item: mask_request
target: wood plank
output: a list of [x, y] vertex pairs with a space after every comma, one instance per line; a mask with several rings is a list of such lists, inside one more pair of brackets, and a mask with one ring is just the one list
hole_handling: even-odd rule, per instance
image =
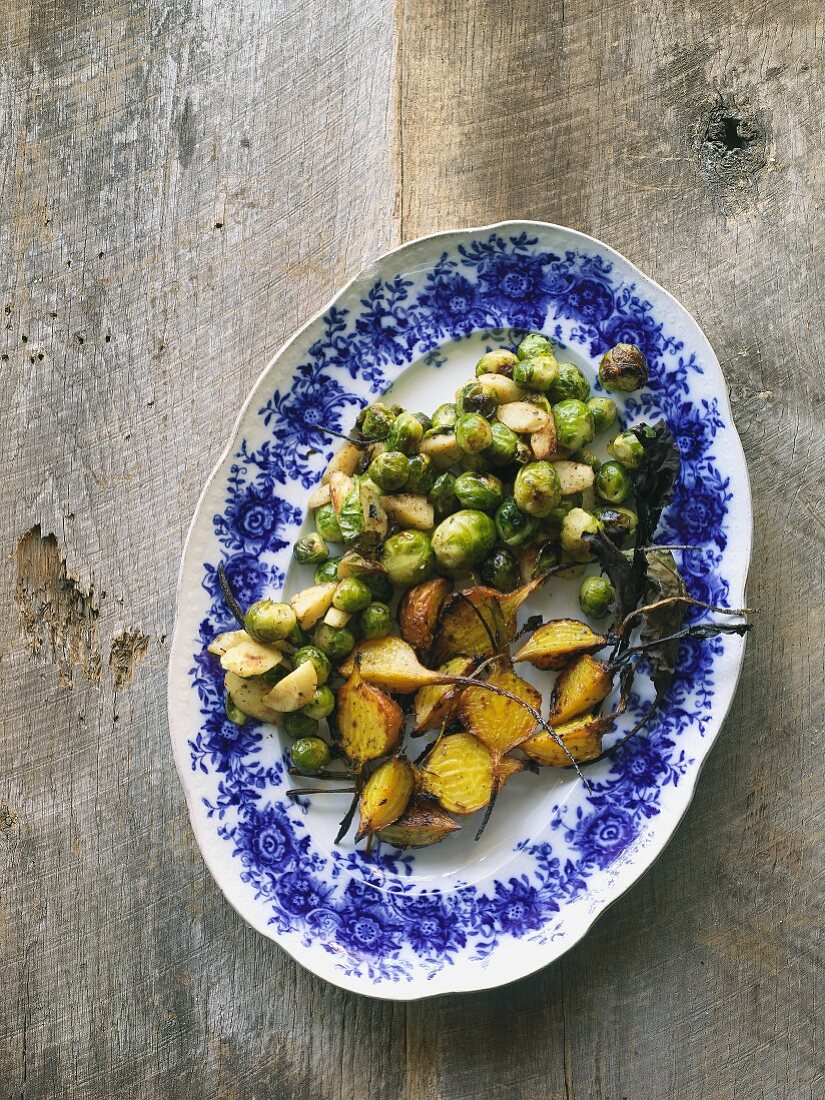
[[245, 926], [212, 883], [194, 842], [167, 740], [165, 677], [179, 553], [198, 492], [254, 379], [275, 349], [369, 258], [397, 242], [393, 98], [394, 12], [379, 0], [351, 5], [289, 0], [266, 5], [184, 0], [158, 5], [13, 0], [6, 10], [0, 109], [4, 132], [0, 232], [4, 311], [0, 355], [6, 413], [2, 436], [2, 647], [3, 777], [0, 783], [0, 974], [0, 1095], [20, 1098], [306, 1096], [324, 1098], [400, 1094], [404, 1062], [364, 1059], [364, 1034], [380, 1049], [403, 1049], [403, 1014], [332, 989], [301, 970], [280, 949]]
[[822, 570], [820, 365], [825, 350], [817, 258], [823, 243], [819, 190], [823, 176], [823, 122], [816, 104], [822, 77], [820, 4], [625, 3], [515, 1], [505, 4], [404, 0], [401, 36], [403, 235], [522, 216], [572, 225], [612, 244], [682, 299], [708, 333], [726, 372], [755, 490], [756, 545], [749, 600], [761, 609], [736, 703], [684, 824], [655, 867], [562, 962], [510, 989], [410, 1006], [408, 1014], [408, 1095], [415, 1100], [466, 1096], [651, 1100], [815, 1097], [825, 1092], [821, 1030], [823, 777]]

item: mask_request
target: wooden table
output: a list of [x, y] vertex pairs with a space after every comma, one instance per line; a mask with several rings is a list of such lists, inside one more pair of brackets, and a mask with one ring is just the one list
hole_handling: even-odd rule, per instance
[[[820, 1100], [824, 1096], [822, 991], [823, 709], [823, 167], [823, 8], [813, 0], [619, 0], [454, 0], [167, 0], [150, 5], [122, 0], [8, 0], [2, 54], [2, 385], [2, 777], [0, 781], [0, 1096], [4, 1098], [442, 1098], [606, 1100]], [[681, 829], [657, 864], [562, 961], [508, 989], [403, 1006], [351, 996], [319, 981], [239, 920], [210, 879], [193, 840], [167, 737], [165, 679], [179, 551], [196, 498], [248, 389], [272, 351], [372, 256], [424, 232], [520, 216], [570, 224], [610, 242], [682, 299], [709, 335], [725, 369], [753, 480], [756, 533], [749, 601], [761, 610], [736, 703]]]

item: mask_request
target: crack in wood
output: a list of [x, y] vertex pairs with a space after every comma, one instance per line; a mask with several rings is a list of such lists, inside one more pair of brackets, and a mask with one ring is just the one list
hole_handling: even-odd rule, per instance
[[150, 638], [136, 628], [123, 631], [114, 638], [110, 651], [109, 664], [115, 690], [120, 690], [134, 680], [136, 665], [148, 655], [150, 643]]

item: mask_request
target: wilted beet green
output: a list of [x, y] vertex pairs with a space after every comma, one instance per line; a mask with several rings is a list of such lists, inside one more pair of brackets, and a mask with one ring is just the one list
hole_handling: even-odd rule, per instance
[[638, 518], [635, 512], [628, 508], [616, 506], [597, 507], [593, 513], [607, 535], [615, 544], [621, 548], [627, 545], [635, 534], [638, 523]]
[[492, 519], [486, 513], [472, 509], [463, 509], [454, 513], [441, 522], [434, 532], [432, 540], [432, 548], [439, 563], [446, 571], [455, 572], [469, 569], [481, 562], [490, 552], [495, 542], [496, 528]]
[[547, 516], [561, 499], [561, 486], [555, 469], [551, 463], [544, 461], [539, 461], [528, 464], [520, 469], [516, 477], [513, 494], [517, 505], [523, 511], [537, 517]]
[[503, 488], [500, 479], [491, 474], [468, 472], [464, 472], [455, 481], [454, 491], [459, 503], [463, 508], [476, 509], [486, 512], [494, 512], [503, 500]]

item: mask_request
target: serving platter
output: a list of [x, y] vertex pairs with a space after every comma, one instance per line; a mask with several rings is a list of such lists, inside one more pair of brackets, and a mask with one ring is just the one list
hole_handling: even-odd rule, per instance
[[[349, 431], [361, 407], [385, 392], [405, 407], [429, 411], [452, 397], [486, 349], [515, 345], [525, 331], [541, 331], [584, 371], [597, 393], [598, 358], [617, 341], [638, 344], [648, 356], [652, 378], [643, 390], [618, 401], [624, 426], [664, 418], [679, 444], [683, 466], [675, 499], [664, 515], [656, 541], [688, 547], [676, 555], [691, 595], [712, 604], [743, 606], [752, 529], [748, 475], [718, 361], [698, 325], [674, 298], [607, 245], [563, 226], [515, 221], [421, 238], [384, 255], [352, 281], [275, 355], [254, 387], [196, 507], [183, 554], [169, 670], [169, 721], [174, 754], [199, 847], [219, 886], [243, 918], [319, 976], [359, 993], [400, 1000], [502, 985], [545, 966], [581, 939], [598, 915], [642, 874], [672, 836], [692, 796], [703, 761], [718, 735], [734, 694], [744, 651], [743, 637], [684, 642], [667, 702], [644, 732], [587, 771], [590, 790], [569, 770], [520, 775], [508, 782], [484, 836], [475, 844], [472, 826], [435, 848], [404, 852], [332, 842], [349, 796], [293, 801], [286, 797], [288, 738], [272, 726], [251, 722], [237, 728], [225, 716], [221, 668], [205, 649], [215, 634], [234, 625], [217, 581], [220, 562], [242, 603], [297, 592], [312, 576], [292, 561], [291, 545], [305, 524], [305, 502], [337, 445], [317, 428]], [[555, 578], [522, 612], [578, 616], [577, 583]], [[645, 707], [640, 690], [618, 731]], [[549, 693], [548, 674], [536, 673], [532, 681]]]

